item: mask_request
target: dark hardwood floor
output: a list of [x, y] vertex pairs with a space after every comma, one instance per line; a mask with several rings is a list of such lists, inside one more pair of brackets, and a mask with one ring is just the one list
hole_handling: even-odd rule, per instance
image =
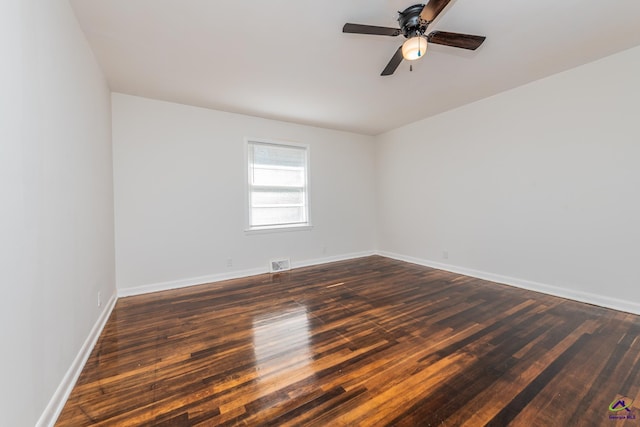
[[350, 425], [437, 426], [591, 426], [640, 425], [640, 317], [376, 256], [290, 271], [120, 299], [59, 418], [57, 426], [114, 425], [176, 426], [251, 425], [306, 425], [329, 426]]

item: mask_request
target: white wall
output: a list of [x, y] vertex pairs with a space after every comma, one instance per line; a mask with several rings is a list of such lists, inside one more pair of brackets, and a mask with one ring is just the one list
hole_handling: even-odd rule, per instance
[[[381, 135], [377, 138], [379, 247], [386, 254], [602, 304], [640, 313], [640, 289], [637, 268], [640, 257], [640, 85], [640, 46], [615, 55]], [[448, 259], [443, 258], [443, 251], [448, 251]]]
[[[271, 258], [290, 257], [293, 266], [371, 252], [375, 248], [374, 145], [371, 137], [269, 120], [118, 94], [112, 94], [113, 124], [117, 286], [121, 295], [265, 271]], [[244, 231], [245, 225], [245, 137], [264, 138], [310, 144], [310, 178], [311, 230], [247, 235]], [[233, 267], [227, 267], [227, 258], [232, 258]]]
[[[49, 403], [111, 296], [115, 295], [113, 231], [113, 211], [109, 90], [67, 1], [8, 0], [0, 3], [0, 50], [2, 54], [0, 74], [0, 267], [3, 293], [0, 304], [1, 357], [0, 424], [8, 426], [33, 426]], [[97, 308], [97, 291], [102, 291], [103, 307]]]

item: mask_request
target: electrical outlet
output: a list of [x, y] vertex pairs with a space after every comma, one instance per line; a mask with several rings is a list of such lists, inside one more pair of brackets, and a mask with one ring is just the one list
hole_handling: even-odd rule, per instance
[[442, 255], [443, 259], [448, 259], [449, 257], [449, 255], [448, 250], [447, 252], [446, 250], [442, 252]]
[[232, 258], [227, 258], [226, 265], [228, 267], [233, 267], [233, 262]]
[[101, 291], [98, 291], [97, 298], [97, 307], [100, 308], [102, 304], [101, 295]]
[[322, 248], [322, 254], [326, 254], [327, 252], [327, 248], [328, 247], [324, 246]]

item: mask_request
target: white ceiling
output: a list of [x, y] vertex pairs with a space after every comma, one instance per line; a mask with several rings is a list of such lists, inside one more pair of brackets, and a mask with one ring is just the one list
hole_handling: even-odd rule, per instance
[[640, 0], [453, 0], [429, 28], [487, 36], [485, 43], [475, 52], [431, 44], [425, 58], [414, 62], [413, 73], [405, 60], [392, 77], [381, 77], [380, 73], [405, 38], [348, 34], [340, 32], [345, 22], [397, 27], [396, 12], [415, 3], [411, 0], [104, 0], [70, 0], [89, 41], [113, 91], [256, 116], [374, 135], [640, 44]]

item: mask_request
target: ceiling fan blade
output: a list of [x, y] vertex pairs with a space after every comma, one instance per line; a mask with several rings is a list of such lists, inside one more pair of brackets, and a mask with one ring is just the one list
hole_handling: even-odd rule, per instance
[[420, 15], [420, 19], [429, 23], [433, 21], [442, 11], [448, 4], [451, 0], [430, 0], [424, 7]]
[[433, 31], [427, 36], [428, 42], [448, 46], [472, 50], [476, 50], [484, 41], [487, 38], [483, 36], [470, 35], [440, 31]]
[[383, 71], [382, 70], [381, 76], [385, 76], [392, 75], [395, 71], [403, 59], [402, 46], [400, 46], [391, 59]]
[[343, 27], [343, 33], [352, 33], [361, 34], [376, 35], [393, 36], [397, 36], [402, 33], [400, 29], [385, 27], [367, 25], [347, 23]]

